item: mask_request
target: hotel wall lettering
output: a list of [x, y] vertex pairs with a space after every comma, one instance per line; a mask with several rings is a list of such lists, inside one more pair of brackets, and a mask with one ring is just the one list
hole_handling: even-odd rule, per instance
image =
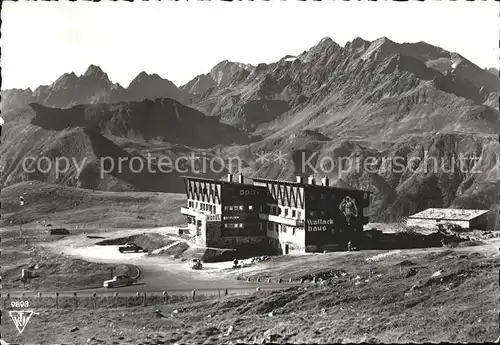
[[245, 189], [241, 189], [239, 192], [240, 197], [241, 196], [246, 195], [259, 195], [259, 190], [253, 190]]
[[307, 219], [307, 231], [310, 232], [324, 232], [329, 231], [330, 226], [335, 224], [332, 218], [328, 219]]

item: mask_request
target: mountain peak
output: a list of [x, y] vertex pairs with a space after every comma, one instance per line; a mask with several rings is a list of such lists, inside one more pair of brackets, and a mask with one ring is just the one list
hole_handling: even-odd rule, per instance
[[365, 40], [360, 37], [357, 37], [351, 41], [346, 43], [345, 48], [348, 48], [355, 49], [368, 46], [371, 42]]
[[105, 75], [106, 75], [99, 66], [98, 66], [91, 64], [87, 69], [85, 73], [84, 72], [84, 76], [94, 76], [101, 77]]
[[383, 36], [373, 41], [372, 43], [377, 43], [381, 44], [385, 43], [392, 44], [396, 42], [394, 42], [385, 36]]
[[330, 37], [326, 37], [322, 38], [319, 42], [318, 45], [329, 45], [335, 43]]

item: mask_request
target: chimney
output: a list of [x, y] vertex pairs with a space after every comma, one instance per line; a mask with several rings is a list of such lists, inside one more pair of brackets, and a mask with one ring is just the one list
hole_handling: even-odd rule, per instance
[[327, 176], [325, 175], [322, 179], [322, 186], [329, 186], [329, 180]]
[[238, 183], [243, 184], [244, 184], [244, 178], [243, 174], [239, 173], [241, 174], [238, 176]]
[[227, 180], [228, 182], [232, 182], [233, 181], [233, 177], [231, 173], [228, 173], [227, 176]]
[[303, 183], [303, 179], [302, 176], [296, 176], [296, 182], [299, 183]]
[[313, 185], [315, 185], [315, 179], [313, 175], [310, 175], [308, 179], [308, 184]]

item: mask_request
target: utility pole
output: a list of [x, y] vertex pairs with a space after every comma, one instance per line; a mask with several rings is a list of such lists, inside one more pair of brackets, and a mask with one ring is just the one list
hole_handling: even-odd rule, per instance
[[[19, 197], [19, 201], [21, 208], [24, 204], [24, 197], [22, 196]], [[22, 220], [20, 220], [20, 237], [22, 240]]]
[[[495, 170], [496, 174], [495, 185], [495, 189], [494, 194], [495, 192], [494, 203], [494, 233], [496, 237], [497, 235], [499, 216], [500, 211], [498, 206], [499, 202], [500, 195], [500, 159], [498, 153], [496, 155], [496, 166]], [[499, 136], [499, 144], [500, 142], [500, 134]]]

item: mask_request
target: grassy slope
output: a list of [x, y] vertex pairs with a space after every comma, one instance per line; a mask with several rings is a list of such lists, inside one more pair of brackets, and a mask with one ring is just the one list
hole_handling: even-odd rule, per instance
[[[92, 336], [102, 344], [219, 343], [246, 343], [261, 342], [267, 330], [267, 341], [277, 343], [319, 343], [372, 341], [377, 342], [422, 342], [426, 341], [473, 342], [494, 341], [498, 336], [498, 326], [496, 317], [497, 275], [500, 260], [478, 252], [441, 250], [433, 253], [417, 251], [418, 255], [394, 255], [370, 264], [375, 276], [368, 282], [366, 258], [371, 253], [353, 253], [347, 256], [326, 255], [292, 258], [290, 265], [285, 265], [283, 259], [274, 262], [277, 271], [282, 264], [286, 274], [298, 273], [316, 261], [315, 268], [330, 271], [334, 268], [345, 271], [348, 275], [330, 279], [324, 285], [310, 286], [306, 289], [293, 288], [285, 292], [263, 292], [247, 296], [232, 296], [221, 299], [214, 298], [197, 302], [180, 302], [175, 304], [128, 308], [101, 308], [95, 311], [80, 309], [40, 309], [41, 314], [27, 328], [20, 338], [9, 323], [2, 334], [13, 341], [84, 343]], [[404, 266], [403, 277], [399, 273], [399, 263], [405, 260], [419, 271], [415, 276], [405, 277], [410, 266]], [[168, 318], [158, 318], [152, 313], [158, 307]], [[432, 279], [432, 273], [442, 269], [442, 275]], [[70, 334], [69, 328], [79, 326], [79, 331]], [[175, 308], [179, 314], [170, 316]], [[356, 275], [362, 276], [357, 285]], [[232, 325], [232, 333], [225, 335]]]
[[[3, 189], [1, 197], [2, 209], [2, 217], [0, 221], [0, 226], [5, 226], [47, 220], [45, 221], [60, 224], [99, 224], [103, 227], [122, 227], [126, 228], [162, 226], [183, 223], [183, 218], [180, 213], [180, 208], [185, 202], [185, 196], [181, 194], [153, 193], [130, 193], [106, 192], [74, 188], [64, 186], [47, 184], [35, 181], [30, 181], [17, 184]], [[21, 209], [19, 205], [19, 195], [24, 195], [25, 204]]]

